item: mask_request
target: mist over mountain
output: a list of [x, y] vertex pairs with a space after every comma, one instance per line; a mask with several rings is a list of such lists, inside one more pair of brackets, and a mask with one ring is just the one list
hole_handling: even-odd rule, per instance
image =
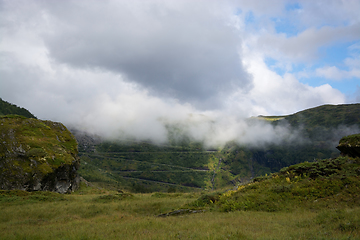
[[71, 127], [88, 133], [100, 136], [107, 140], [119, 140], [149, 141], [155, 144], [166, 144], [170, 140], [180, 140], [185, 138], [191, 141], [201, 142], [207, 147], [221, 147], [230, 141], [234, 141], [240, 144], [255, 146], [259, 146], [270, 143], [280, 143], [285, 140], [289, 142], [301, 142], [303, 139], [297, 128], [292, 128], [285, 121], [275, 125], [261, 119], [253, 118], [237, 117], [220, 112], [202, 113], [191, 113], [188, 109], [167, 107], [160, 108], [149, 106], [146, 112], [134, 110], [123, 114], [122, 110], [113, 109], [111, 116], [99, 114], [86, 116], [82, 124], [72, 124]]
[[[106, 115], [96, 115], [97, 111], [81, 125], [68, 125], [79, 143], [81, 163], [80, 174], [88, 180], [141, 192], [145, 191], [165, 191], [169, 187], [183, 191], [202, 188], [220, 188], [226, 186], [248, 181], [254, 177], [279, 170], [284, 167], [301, 162], [338, 156], [339, 152], [335, 147], [342, 136], [359, 133], [360, 125], [360, 104], [349, 104], [345, 105], [325, 105], [310, 109], [286, 116], [262, 116], [247, 118], [242, 117], [234, 118], [229, 115], [209, 113], [196, 114], [185, 111], [179, 112], [172, 109], [173, 115], [166, 112], [167, 117], [148, 119], [138, 119], [136, 114], [120, 116], [119, 112], [113, 112], [113, 118], [104, 120]], [[4, 113], [6, 108], [12, 107], [17, 111], [22, 109], [5, 101], [0, 111]], [[161, 111], [149, 108], [144, 116], [156, 115]], [[102, 109], [109, 113], [106, 104]], [[110, 121], [111, 125], [101, 124]], [[95, 118], [97, 121], [88, 121]]]
[[[201, 142], [205, 148], [220, 148], [229, 142], [233, 142], [239, 145], [244, 145], [250, 147], [260, 147], [273, 144], [278, 145], [285, 144], [305, 144], [314, 141], [326, 142], [330, 148], [335, 147], [338, 141], [339, 137], [359, 132], [360, 112], [359, 104], [350, 104], [348, 105], [326, 105], [306, 110], [287, 116], [266, 117], [262, 116], [249, 118], [241, 117], [236, 117], [222, 113], [191, 113], [185, 110], [171, 109], [167, 112], [162, 113], [158, 108], [148, 108], [149, 110], [141, 115], [133, 114], [123, 115], [114, 111], [111, 119], [105, 120], [106, 115], [91, 115], [94, 120], [90, 125], [88, 121], [81, 125], [73, 125], [72, 127], [78, 130], [99, 136], [106, 140], [117, 141], [131, 140], [134, 141], [147, 141], [157, 144], [166, 144], [170, 141], [180, 142], [185, 139], [189, 141]], [[110, 124], [100, 124], [105, 121]]]

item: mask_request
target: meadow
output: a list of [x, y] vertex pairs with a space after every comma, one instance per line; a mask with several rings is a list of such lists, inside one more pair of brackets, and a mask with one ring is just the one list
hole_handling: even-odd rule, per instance
[[163, 217], [158, 215], [165, 213], [170, 213], [178, 209], [187, 209], [200, 199], [210, 193], [135, 193], [137, 194], [111, 191], [90, 187], [82, 184], [80, 189], [76, 192], [64, 195], [48, 192], [0, 191], [0, 239], [360, 239], [360, 207], [322, 208], [305, 208], [301, 206], [293, 206], [292, 210], [284, 209], [276, 212], [262, 211], [239, 211], [225, 212], [213, 207], [191, 208], [199, 210], [198, 213], [187, 213]]

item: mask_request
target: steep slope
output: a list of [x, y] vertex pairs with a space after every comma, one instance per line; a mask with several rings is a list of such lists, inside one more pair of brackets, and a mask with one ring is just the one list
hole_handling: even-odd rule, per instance
[[271, 145], [267, 146], [262, 149], [252, 149], [254, 160], [261, 165], [269, 168], [272, 172], [280, 170], [283, 167], [302, 162], [325, 158], [336, 157], [340, 154], [335, 148], [340, 138], [343, 136], [360, 132], [360, 104], [346, 104], [342, 105], [325, 105], [309, 109], [287, 116], [260, 116], [259, 119], [270, 120], [273, 125], [289, 124], [293, 129], [297, 129], [299, 133], [299, 138], [303, 143], [293, 144]]
[[360, 134], [356, 134], [352, 135], [344, 137], [341, 139], [337, 148], [338, 149], [341, 151], [342, 155], [346, 155], [352, 157], [360, 157]]
[[0, 116], [4, 115], [8, 115], [13, 114], [23, 116], [29, 118], [37, 118], [32, 114], [26, 109], [24, 108], [21, 108], [15, 105], [3, 100], [0, 97]]
[[77, 144], [76, 140], [66, 127], [60, 123], [48, 121], [43, 121], [31, 118], [27, 118], [19, 116], [8, 115], [0, 117], [0, 189], [19, 189], [31, 191], [34, 190], [48, 190], [63, 193], [75, 190], [78, 186], [79, 180], [77, 173], [80, 163], [77, 153]]
[[136, 192], [169, 191], [167, 192], [182, 191], [195, 191], [207, 187], [210, 183], [210, 178], [211, 172], [208, 166], [211, 157], [213, 157], [213, 152], [205, 152], [197, 146], [158, 146], [150, 143], [142, 142], [103, 142], [95, 146], [95, 152], [80, 152], [80, 156], [82, 161], [82, 165], [79, 172], [86, 180], [104, 185], [111, 186]]

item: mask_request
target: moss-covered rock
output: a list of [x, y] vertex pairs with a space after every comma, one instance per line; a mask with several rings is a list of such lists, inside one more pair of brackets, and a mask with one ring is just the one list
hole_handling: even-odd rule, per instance
[[79, 182], [79, 177], [77, 173], [80, 163], [78, 156], [77, 142], [73, 135], [67, 129], [63, 124], [50, 121], [44, 121], [12, 115], [0, 117], [0, 188], [5, 190], [18, 189], [31, 191], [42, 190], [53, 191], [61, 193], [71, 192], [78, 188]]
[[337, 149], [339, 149], [343, 155], [347, 155], [351, 157], [360, 157], [360, 134], [353, 134], [355, 135], [350, 135], [342, 138], [339, 142], [339, 144], [337, 147]]

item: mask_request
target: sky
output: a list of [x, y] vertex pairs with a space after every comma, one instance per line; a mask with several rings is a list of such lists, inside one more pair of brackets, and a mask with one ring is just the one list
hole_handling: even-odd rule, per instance
[[227, 0], [129, 0], [0, 0], [0, 97], [4, 100], [26, 108], [39, 118], [62, 122], [88, 132], [114, 138], [125, 136], [141, 140], [165, 141], [168, 125], [175, 125], [188, 132], [196, 139], [207, 139], [213, 143], [235, 138], [240, 142], [270, 141], [276, 138], [292, 135], [293, 130], [275, 129], [264, 124], [250, 125], [243, 119], [253, 116], [264, 115], [285, 115], [325, 104], [360, 103], [360, 0], [271, 0]]

